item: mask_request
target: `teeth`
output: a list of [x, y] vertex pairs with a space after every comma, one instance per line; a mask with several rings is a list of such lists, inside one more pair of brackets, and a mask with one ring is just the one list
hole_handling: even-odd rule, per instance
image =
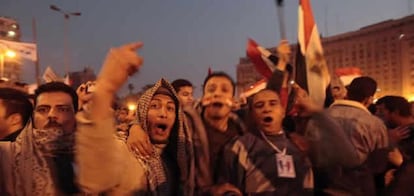
[[209, 100], [204, 101], [202, 102], [202, 106], [206, 106], [211, 104], [211, 101]]
[[158, 125], [157, 128], [162, 129], [164, 131], [166, 129], [166, 125]]

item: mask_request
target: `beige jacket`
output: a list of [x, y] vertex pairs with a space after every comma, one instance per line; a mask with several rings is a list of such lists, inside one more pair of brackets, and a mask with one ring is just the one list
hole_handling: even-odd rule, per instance
[[78, 125], [78, 130], [76, 134], [76, 157], [78, 182], [83, 191], [87, 193], [96, 193], [105, 192], [111, 195], [132, 195], [147, 192], [147, 185], [144, 166], [127, 147], [126, 143], [120, 140], [115, 137], [115, 122], [113, 118], [98, 122], [91, 122], [86, 113], [81, 112], [77, 115]]

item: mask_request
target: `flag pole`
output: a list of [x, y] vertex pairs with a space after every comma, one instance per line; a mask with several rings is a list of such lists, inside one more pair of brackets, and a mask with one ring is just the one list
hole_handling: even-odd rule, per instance
[[279, 22], [279, 28], [281, 40], [285, 40], [286, 38], [286, 31], [285, 26], [284, 13], [283, 4], [283, 0], [275, 0], [276, 2], [277, 7], [277, 11]]
[[[35, 69], [35, 74], [36, 82], [38, 86], [41, 84], [40, 77], [40, 67], [39, 58], [38, 47], [36, 47], [36, 52]], [[37, 40], [36, 22], [35, 17], [34, 16], [32, 19], [32, 26], [33, 42], [37, 45], [38, 45]]]

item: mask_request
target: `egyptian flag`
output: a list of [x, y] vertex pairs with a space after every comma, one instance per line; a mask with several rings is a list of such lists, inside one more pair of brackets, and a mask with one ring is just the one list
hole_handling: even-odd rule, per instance
[[270, 51], [259, 45], [253, 40], [252, 39], [248, 39], [247, 47], [246, 52], [247, 55], [250, 59], [254, 65], [256, 70], [265, 78], [268, 79], [271, 77], [273, 72], [278, 61], [278, 57], [277, 57], [270, 52]]
[[45, 70], [43, 76], [42, 75], [43, 80], [47, 83], [55, 81], [59, 81], [59, 77], [53, 70], [49, 65]]
[[341, 82], [345, 87], [349, 85], [352, 81], [354, 79], [358, 77], [362, 76], [362, 72], [360, 68], [351, 66], [349, 67], [337, 68], [335, 71], [335, 75], [339, 78]]
[[72, 84], [71, 77], [70, 79], [70, 74], [66, 74], [64, 78], [63, 77], [63, 81], [66, 85], [71, 86]]
[[299, 0], [298, 19], [298, 46], [296, 59], [295, 82], [309, 93], [309, 96], [319, 105], [323, 107], [326, 96], [327, 88], [330, 82], [330, 78], [326, 62], [323, 55], [323, 51], [318, 30], [316, 25], [314, 19], [311, 7], [310, 0]]
[[242, 93], [241, 92], [240, 97], [246, 98], [249, 97], [254, 94], [265, 88], [266, 88], [267, 82], [267, 80], [265, 79], [261, 79], [263, 80], [260, 80], [254, 84], [252, 85], [246, 90]]

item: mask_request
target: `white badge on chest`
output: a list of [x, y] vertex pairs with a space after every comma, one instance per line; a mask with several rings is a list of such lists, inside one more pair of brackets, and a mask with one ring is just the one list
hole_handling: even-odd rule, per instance
[[280, 153], [277, 153], [276, 156], [276, 163], [277, 167], [278, 177], [289, 178], [296, 178], [295, 167], [292, 156]]

